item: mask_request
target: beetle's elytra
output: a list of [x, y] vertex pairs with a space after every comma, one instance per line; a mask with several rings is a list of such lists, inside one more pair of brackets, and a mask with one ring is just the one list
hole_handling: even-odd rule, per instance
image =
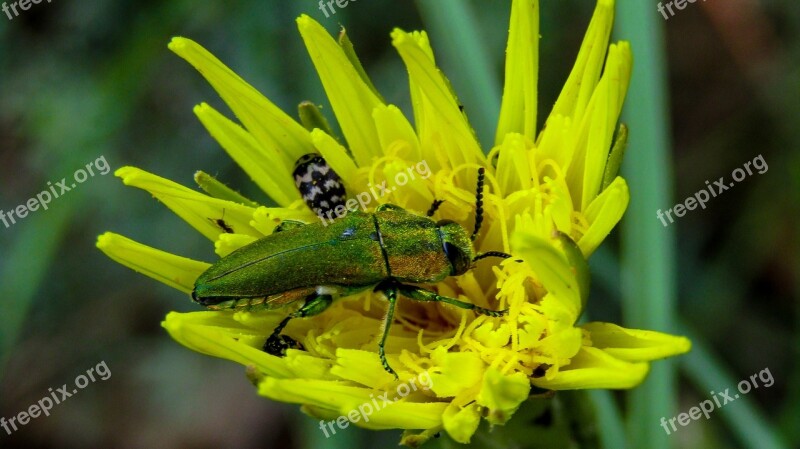
[[[288, 347], [300, 347], [297, 341], [280, 334], [290, 319], [315, 315], [325, 310], [335, 299], [371, 288], [384, 294], [389, 303], [384, 329], [379, 345], [379, 356], [385, 370], [397, 377], [385, 358], [384, 347], [392, 321], [398, 294], [416, 301], [443, 302], [490, 316], [501, 316], [507, 312], [487, 309], [452, 298], [442, 296], [413, 284], [433, 283], [468, 272], [474, 260], [485, 257], [510, 257], [505, 253], [493, 252], [476, 255], [472, 241], [479, 230], [482, 219], [482, 187], [484, 174], [482, 168], [479, 173], [475, 231], [471, 235], [460, 224], [447, 220], [435, 221], [429, 217], [441, 202], [436, 202], [425, 218], [390, 204], [381, 205], [372, 213], [355, 211], [329, 224], [285, 221], [273, 233], [235, 251], [219, 260], [197, 278], [192, 296], [195, 301], [211, 309], [247, 308], [258, 307], [273, 309], [304, 300], [303, 306], [285, 318], [266, 341], [264, 350], [274, 355], [282, 355]], [[301, 158], [295, 171], [296, 180], [299, 171], [309, 175], [313, 181], [314, 173], [321, 173], [328, 181], [336, 179], [338, 187], [331, 182], [325, 190], [314, 189], [314, 196], [303, 195], [309, 207], [316, 213], [326, 213], [325, 207], [341, 204], [346, 195], [337, 176], [317, 154]]]

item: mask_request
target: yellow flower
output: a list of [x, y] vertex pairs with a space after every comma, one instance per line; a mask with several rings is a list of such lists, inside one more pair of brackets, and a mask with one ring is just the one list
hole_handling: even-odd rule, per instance
[[[482, 417], [493, 424], [504, 424], [529, 395], [531, 385], [545, 389], [632, 388], [644, 380], [650, 361], [689, 351], [690, 343], [686, 338], [602, 323], [577, 324], [589, 291], [586, 260], [622, 217], [629, 200], [627, 183], [617, 173], [626, 140], [624, 127], [613, 138], [631, 73], [631, 51], [627, 41], [609, 45], [614, 0], [599, 0], [574, 67], [542, 130], [537, 130], [538, 1], [513, 0], [507, 51], [505, 85], [494, 147], [485, 156], [445, 76], [437, 69], [426, 32], [392, 31], [392, 42], [408, 69], [415, 125], [377, 93], [347, 44], [337, 43], [316, 21], [302, 15], [296, 23], [326, 91], [347, 146], [321, 129], [305, 129], [195, 42], [175, 37], [168, 47], [195, 67], [213, 86], [238, 117], [241, 127], [203, 102], [193, 110], [212, 136], [275, 202], [277, 207], [256, 206], [199, 173], [198, 180], [210, 196], [130, 166], [115, 172], [127, 184], [149, 192], [214, 243], [220, 257], [271, 233], [282, 220], [316, 221], [292, 182], [294, 161], [309, 153], [320, 153], [341, 177], [349, 193], [366, 192], [385, 181], [390, 187], [399, 174], [429, 169], [368, 207], [389, 202], [423, 215], [434, 200], [444, 200], [435, 217], [452, 219], [470, 230], [475, 219], [477, 169], [486, 168], [487, 186], [483, 229], [475, 243], [477, 252], [502, 251], [515, 256], [500, 263], [484, 260], [465, 274], [428, 287], [442, 295], [509, 313], [496, 319], [446, 305], [401, 299], [386, 347], [389, 362], [399, 375], [398, 381], [382, 368], [377, 351], [385, 303], [379, 294], [368, 291], [335, 301], [328, 310], [312, 318], [292, 320], [283, 332], [303, 345], [303, 349], [289, 349], [283, 358], [261, 351], [265, 340], [288, 311], [206, 311], [168, 314], [163, 325], [173, 338], [190, 349], [245, 365], [261, 396], [302, 405], [305, 412], [326, 421], [349, 415], [356, 425], [374, 429], [406, 428], [403, 443], [415, 445], [443, 429], [458, 442], [469, 442]], [[165, 253], [109, 232], [98, 238], [98, 247], [114, 260], [189, 294], [208, 264]], [[378, 403], [375, 398], [392, 393], [391, 403]], [[416, 387], [404, 394], [396, 394], [411, 384]]]

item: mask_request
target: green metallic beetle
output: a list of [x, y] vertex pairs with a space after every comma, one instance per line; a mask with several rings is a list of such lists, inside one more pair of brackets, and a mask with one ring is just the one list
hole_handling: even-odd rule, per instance
[[482, 187], [484, 174], [482, 168], [479, 173], [475, 231], [471, 235], [460, 225], [449, 220], [435, 221], [430, 217], [441, 202], [436, 202], [426, 217], [413, 214], [395, 205], [383, 204], [373, 213], [354, 211], [328, 225], [318, 222], [307, 224], [286, 220], [271, 234], [235, 251], [219, 260], [198, 277], [191, 297], [197, 302], [214, 310], [261, 307], [273, 309], [304, 300], [303, 306], [285, 318], [276, 328], [264, 345], [264, 351], [274, 355], [283, 355], [288, 347], [297, 347], [298, 343], [280, 333], [291, 318], [315, 316], [325, 310], [335, 298], [347, 296], [368, 289], [383, 292], [389, 303], [379, 347], [380, 360], [385, 370], [396, 377], [385, 356], [384, 347], [392, 322], [398, 295], [419, 301], [442, 302], [493, 317], [504, 315], [507, 311], [495, 311], [441, 295], [412, 284], [427, 284], [439, 282], [450, 276], [458, 276], [468, 271], [474, 261], [486, 257], [511, 257], [495, 251], [477, 255], [472, 243], [482, 222]]

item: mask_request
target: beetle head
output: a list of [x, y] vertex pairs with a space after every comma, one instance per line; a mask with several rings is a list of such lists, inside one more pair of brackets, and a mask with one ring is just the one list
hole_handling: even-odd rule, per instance
[[450, 262], [451, 268], [451, 276], [460, 275], [468, 271], [476, 254], [469, 234], [461, 225], [450, 220], [440, 220], [437, 225], [441, 238], [444, 252]]

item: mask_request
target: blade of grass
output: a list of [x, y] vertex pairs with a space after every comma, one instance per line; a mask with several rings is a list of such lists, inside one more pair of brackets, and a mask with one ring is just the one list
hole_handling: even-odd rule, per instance
[[298, 411], [293, 412], [294, 422], [300, 441], [299, 447], [308, 448], [317, 448], [340, 449], [368, 447], [365, 444], [366, 430], [354, 426], [342, 429], [337, 425], [327, 426], [331, 421], [318, 421]]
[[[745, 395], [738, 396], [735, 402], [713, 411], [719, 414], [726, 422], [727, 426], [745, 447], [755, 449], [783, 449], [788, 448], [787, 444], [781, 440], [779, 434], [769, 423], [759, 408]], [[701, 394], [712, 391], [722, 391], [730, 386], [735, 392], [737, 381], [735, 376], [728, 372], [721, 361], [712, 352], [700, 336], [682, 322], [679, 327], [681, 333], [689, 337], [692, 341], [692, 352], [680, 358], [680, 366]]]
[[[595, 413], [595, 423], [598, 429], [601, 446], [606, 449], [626, 449], [629, 447], [625, 433], [625, 426], [619, 409], [613, 397], [613, 393], [608, 390], [587, 390], [587, 397], [592, 401]], [[601, 249], [593, 254], [591, 266], [598, 265], [594, 259], [600, 251], [607, 257], [612, 257], [607, 250]], [[580, 324], [593, 321], [588, 312], [584, 312], [579, 321]], [[611, 269], [620, 269], [615, 259], [607, 266]]]
[[497, 119], [499, 115], [500, 95], [500, 80], [492, 68], [496, 66], [486, 46], [480, 29], [470, 6], [472, 3], [461, 0], [417, 0], [417, 6], [431, 36], [431, 41], [437, 55], [437, 64], [446, 68], [458, 68], [458, 70], [445, 70], [466, 111], [477, 134], [479, 140], [486, 153], [492, 147]]
[[[676, 322], [677, 331], [692, 340], [692, 352], [679, 358], [679, 366], [698, 391], [704, 394], [709, 391], [720, 391], [724, 388], [735, 385], [735, 377], [720, 358], [713, 351], [703, 337], [684, 322], [678, 318]], [[736, 398], [736, 405], [720, 411], [721, 417], [744, 446], [751, 449], [770, 448], [781, 449], [789, 447], [782, 439], [776, 427], [770, 424], [759, 407], [746, 397]], [[611, 292], [611, 297], [616, 298], [621, 294], [617, 279], [620, 268], [612, 254], [605, 248], [601, 248], [593, 255], [591, 266], [595, 279]], [[657, 365], [664, 362], [658, 360]]]
[[[631, 200], [622, 228], [622, 283], [623, 315], [626, 326], [669, 332], [674, 331], [673, 317], [675, 300], [675, 258], [674, 249], [675, 237], [673, 229], [664, 227], [655, 217], [655, 210], [671, 203], [670, 194], [672, 187], [666, 80], [666, 66], [662, 22], [649, 2], [623, 2], [619, 7], [617, 35], [631, 42], [635, 61], [625, 114], [623, 120], [629, 124], [630, 132], [629, 146], [623, 171], [631, 187]], [[653, 365], [647, 380], [628, 395], [629, 416], [628, 433], [632, 447], [646, 447], [654, 449], [667, 449], [670, 444], [668, 437], [658, 423], [662, 416], [671, 414], [675, 409], [675, 365], [669, 361], [661, 361]]]
[[44, 214], [33, 215], [19, 225], [23, 227], [10, 250], [4, 252], [3, 256], [7, 262], [0, 273], [0, 298], [4, 298], [7, 304], [2, 315], [2, 325], [0, 325], [0, 379], [13, 347], [36, 298], [39, 287], [45, 280], [46, 273], [72, 215], [76, 211], [76, 207], [64, 204], [53, 207]]
[[612, 392], [608, 390], [589, 390], [588, 395], [594, 404], [602, 447], [606, 449], [626, 449], [629, 447], [626, 440], [624, 424], [620, 413], [616, 404], [613, 399]]
[[[96, 78], [87, 76], [84, 80], [86, 84], [75, 85], [66, 91], [62, 89], [56, 94], [39, 88], [37, 96], [31, 96], [26, 113], [29, 117], [29, 134], [36, 136], [35, 143], [45, 149], [50, 157], [58, 157], [59, 161], [46, 179], [56, 180], [67, 175], [102, 154], [113, 161], [115, 152], [109, 141], [123, 124], [135, 105], [133, 100], [148, 84], [141, 81], [153, 70], [147, 62], [155, 59], [155, 55], [166, 51], [165, 44], [137, 36], [161, 36], [169, 34], [187, 11], [197, 9], [193, 1], [185, 0], [166, 4], [161, 8], [139, 18], [127, 44], [121, 47], [127, 49], [108, 63], [108, 69]], [[5, 366], [42, 284], [50, 281], [46, 276], [68, 226], [89, 200], [83, 193], [74, 193], [45, 212], [39, 211], [15, 226], [21, 228], [13, 246], [2, 254], [4, 264], [0, 270], [0, 298], [11, 302], [0, 315], [0, 380], [4, 373]], [[74, 126], [74, 114], [57, 114], [59, 110], [80, 110], [83, 122], [100, 123], [93, 117], [102, 117], [103, 126]], [[91, 100], [76, 105], [74, 99], [80, 89], [93, 93]], [[50, 298], [46, 301], [55, 301], [59, 298]]]

